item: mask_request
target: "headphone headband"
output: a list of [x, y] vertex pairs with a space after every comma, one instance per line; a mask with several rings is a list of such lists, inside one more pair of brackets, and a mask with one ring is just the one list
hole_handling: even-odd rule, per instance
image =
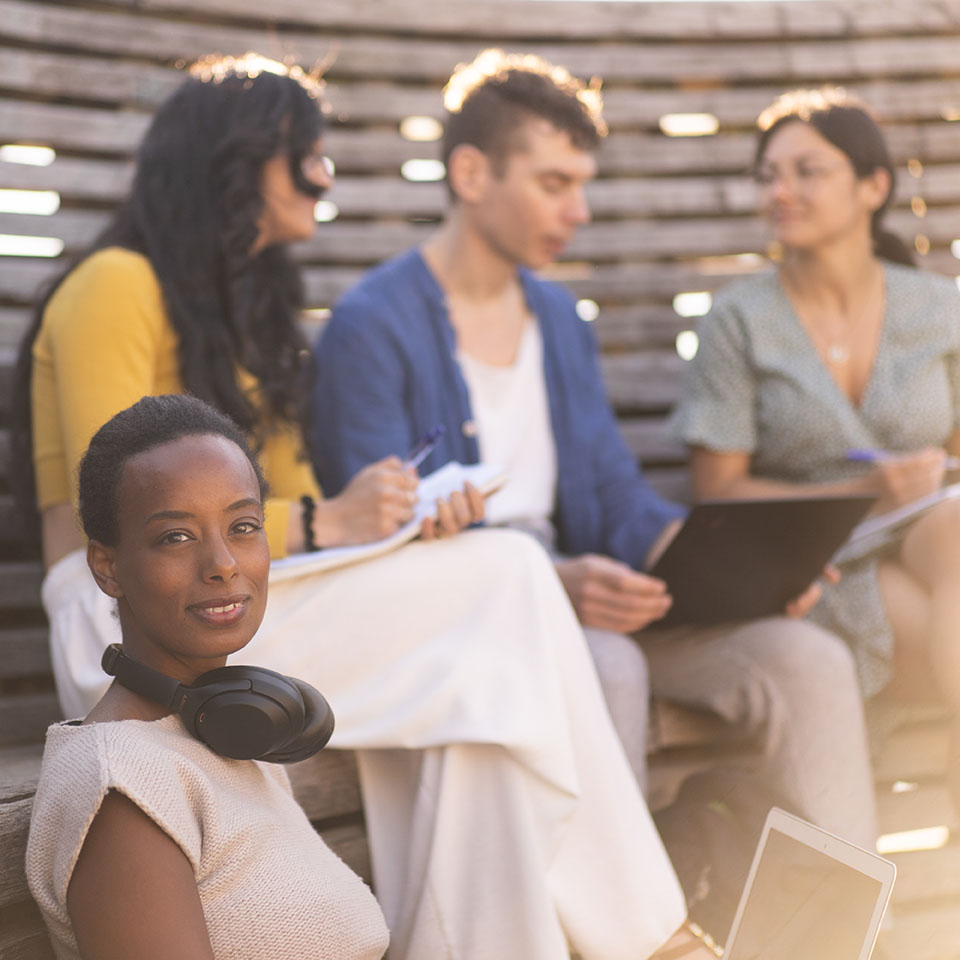
[[119, 644], [114, 643], [109, 645], [104, 653], [101, 663], [102, 669], [109, 675], [114, 676], [121, 685], [138, 693], [155, 702], [173, 709], [182, 686], [177, 680], [150, 668], [126, 656]]

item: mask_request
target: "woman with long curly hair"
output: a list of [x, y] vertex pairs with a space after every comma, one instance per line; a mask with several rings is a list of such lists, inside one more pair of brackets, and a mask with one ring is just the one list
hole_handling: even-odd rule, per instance
[[[581, 631], [546, 554], [526, 535], [485, 529], [448, 537], [483, 514], [478, 494], [468, 490], [443, 504], [421, 540], [367, 563], [271, 583], [269, 608], [244, 657], [314, 684], [328, 695], [338, 720], [333, 746], [357, 749], [377, 894], [391, 930], [391, 958], [561, 960], [573, 949], [587, 960], [647, 957], [680, 925], [684, 912], [682, 894], [611, 724]], [[321, 117], [308, 77], [251, 57], [206, 63], [160, 108], [142, 145], [132, 192], [105, 232], [45, 299], [22, 348], [18, 372], [18, 460], [36, 472], [20, 481], [40, 506], [46, 574], [43, 588], [58, 692], [67, 716], [83, 715], [102, 692], [101, 653], [120, 633], [109, 599], [96, 588], [74, 520], [76, 464], [98, 426], [144, 395], [191, 392], [227, 413], [253, 437], [273, 494], [265, 501], [265, 528], [273, 559], [314, 547], [374, 540], [409, 520], [416, 479], [395, 456], [368, 467], [337, 498], [323, 500], [303, 452], [301, 406], [312, 375], [297, 322], [301, 283], [285, 245], [312, 235], [315, 198], [331, 183], [322, 152]]]

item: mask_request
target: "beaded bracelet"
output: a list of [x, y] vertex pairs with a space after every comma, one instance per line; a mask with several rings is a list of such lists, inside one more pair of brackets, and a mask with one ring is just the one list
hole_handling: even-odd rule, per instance
[[305, 551], [310, 552], [316, 552], [319, 548], [314, 537], [313, 523], [316, 506], [316, 501], [311, 495], [304, 495], [299, 499], [302, 506], [302, 522], [304, 538]]

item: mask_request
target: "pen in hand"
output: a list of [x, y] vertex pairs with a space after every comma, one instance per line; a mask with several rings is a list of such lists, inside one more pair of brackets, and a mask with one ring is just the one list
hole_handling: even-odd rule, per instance
[[419, 441], [409, 452], [404, 459], [404, 467], [409, 468], [416, 469], [433, 450], [436, 446], [445, 431], [444, 425], [438, 425]]
[[[876, 463], [885, 460], [896, 459], [898, 454], [878, 449], [857, 448], [848, 450], [846, 460], [867, 463]], [[960, 469], [960, 458], [948, 454], [945, 460], [945, 469], [950, 470]]]

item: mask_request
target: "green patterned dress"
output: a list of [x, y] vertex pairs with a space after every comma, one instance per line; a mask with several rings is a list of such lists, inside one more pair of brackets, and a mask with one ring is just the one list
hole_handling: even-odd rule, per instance
[[[945, 443], [960, 422], [960, 294], [951, 280], [894, 264], [885, 264], [886, 308], [874, 366], [859, 405], [853, 404], [836, 383], [796, 315], [775, 271], [739, 280], [722, 292], [699, 327], [699, 349], [687, 372], [684, 395], [671, 423], [675, 432], [684, 442], [718, 451], [750, 453], [753, 476], [797, 484], [835, 481], [856, 476], [866, 468], [847, 459], [850, 448], [871, 448], [902, 452]], [[855, 655], [865, 694], [877, 693], [891, 679], [893, 639], [877, 584], [875, 555], [844, 566], [841, 583], [828, 587], [810, 618], [847, 639]]]

